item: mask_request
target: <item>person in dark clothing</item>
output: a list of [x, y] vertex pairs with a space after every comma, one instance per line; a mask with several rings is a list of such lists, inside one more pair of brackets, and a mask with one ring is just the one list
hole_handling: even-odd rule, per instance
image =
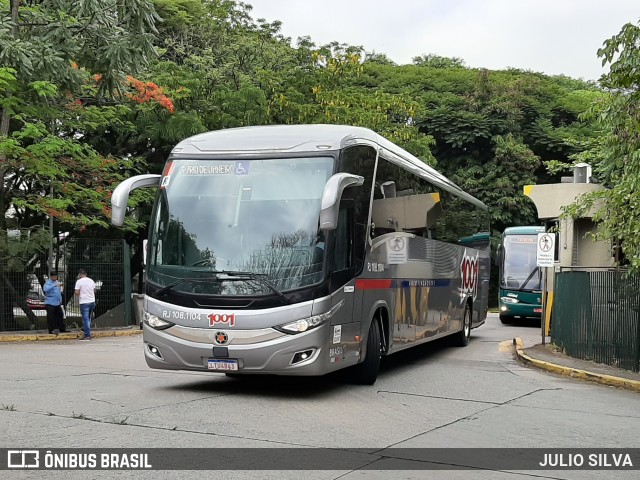
[[62, 297], [61, 286], [58, 280], [58, 273], [54, 271], [49, 273], [49, 278], [45, 283], [43, 287], [43, 291], [45, 295], [45, 301], [44, 301], [47, 314], [47, 323], [49, 334], [55, 334], [64, 333], [66, 329], [64, 322], [64, 315], [62, 307]]

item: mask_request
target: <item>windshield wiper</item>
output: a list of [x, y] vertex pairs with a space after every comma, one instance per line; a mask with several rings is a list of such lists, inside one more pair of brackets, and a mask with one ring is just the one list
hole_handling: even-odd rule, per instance
[[[509, 287], [507, 282], [505, 282], [503, 278], [502, 284], [508, 286], [506, 287], [512, 290], [518, 290], [523, 292], [528, 291], [534, 291], [540, 289], [540, 279], [541, 273], [540, 267], [535, 267], [526, 279], [517, 287]], [[532, 279], [536, 272], [538, 273], [538, 288], [527, 288], [527, 286]]]
[[[286, 303], [291, 303], [289, 299], [279, 290], [263, 277], [266, 277], [266, 274], [243, 271], [237, 271], [224, 270], [209, 272], [215, 275], [227, 275], [230, 280], [245, 279], [257, 281], [266, 286]], [[185, 278], [179, 279], [161, 288], [155, 294], [159, 296], [167, 292], [180, 284], [188, 282], [208, 282], [212, 280], [219, 280], [219, 277], [212, 278]]]
[[[183, 283], [190, 282], [205, 282], [213, 280], [219, 280], [215, 277], [213, 278], [182, 278], [175, 281], [159, 289], [156, 293], [156, 295], [161, 295], [172, 289], [177, 286]], [[237, 271], [239, 272], [227, 271], [214, 271], [209, 273], [211, 273], [215, 275], [220, 274], [232, 275], [241, 276], [257, 276], [263, 274], [258, 274], [250, 272], [245, 272]]]
[[291, 303], [289, 299], [279, 290], [264, 277], [268, 276], [266, 274], [250, 272], [246, 271], [233, 271], [225, 270], [221, 271], [215, 271], [211, 273], [218, 274], [224, 274], [230, 277], [235, 277], [238, 279], [245, 279], [257, 281], [261, 283], [267, 287], [285, 302], [287, 303]]
[[[538, 272], [540, 278], [540, 272], [541, 274], [539, 267], [536, 266], [526, 279], [522, 284], [522, 289], [525, 289], [526, 285], [531, 281], [534, 275]], [[537, 279], [540, 280], [540, 279], [541, 278]]]
[[177, 286], [183, 283], [190, 282], [207, 282], [213, 279], [201, 278], [181, 278], [159, 289], [155, 294], [157, 295], [161, 295], [172, 289]]

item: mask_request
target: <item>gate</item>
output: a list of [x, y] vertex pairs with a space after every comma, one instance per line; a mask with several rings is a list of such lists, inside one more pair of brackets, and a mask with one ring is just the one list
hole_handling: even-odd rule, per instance
[[[131, 302], [130, 255], [128, 246], [124, 240], [79, 239], [67, 239], [59, 242], [53, 250], [52, 264], [59, 273], [59, 280], [62, 285], [63, 299], [66, 315], [65, 322], [68, 328], [81, 328], [82, 322], [78, 300], [73, 293], [79, 268], [86, 270], [88, 275], [96, 284], [96, 308], [91, 326], [95, 328], [132, 325], [133, 321]], [[6, 256], [0, 256], [0, 306], [0, 331], [43, 330], [47, 328], [42, 287], [48, 276], [48, 252], [40, 252], [28, 259], [12, 257], [9, 262]]]
[[589, 271], [563, 271], [556, 274], [553, 322], [551, 335], [553, 343], [565, 350], [568, 355], [610, 365], [637, 372], [640, 371], [640, 275], [629, 275], [621, 270]]

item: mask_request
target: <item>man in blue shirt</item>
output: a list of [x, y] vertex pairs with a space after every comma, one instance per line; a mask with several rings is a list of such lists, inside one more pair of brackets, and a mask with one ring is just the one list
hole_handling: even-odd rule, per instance
[[45, 301], [44, 301], [47, 314], [47, 323], [49, 334], [55, 334], [64, 333], [66, 329], [64, 322], [64, 316], [62, 308], [62, 294], [57, 272], [53, 271], [49, 273], [49, 278], [44, 284], [43, 289], [45, 296]]

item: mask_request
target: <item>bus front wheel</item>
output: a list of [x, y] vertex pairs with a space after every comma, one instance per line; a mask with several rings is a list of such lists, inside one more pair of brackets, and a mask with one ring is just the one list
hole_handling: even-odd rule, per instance
[[513, 322], [514, 318], [515, 317], [511, 316], [500, 314], [499, 317], [502, 324], [508, 324], [512, 322]]
[[378, 319], [374, 318], [371, 323], [368, 335], [364, 360], [360, 364], [353, 366], [353, 379], [355, 383], [366, 385], [374, 385], [379, 371], [382, 347]]

